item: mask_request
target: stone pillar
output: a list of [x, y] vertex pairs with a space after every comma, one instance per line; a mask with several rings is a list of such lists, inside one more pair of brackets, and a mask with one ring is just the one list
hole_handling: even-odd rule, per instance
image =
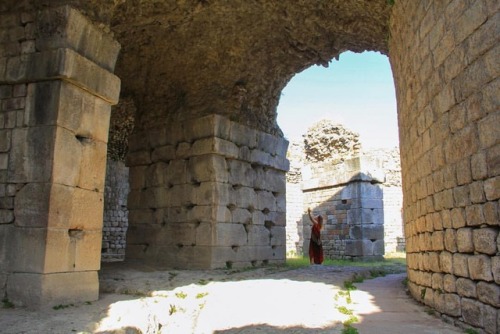
[[244, 126], [217, 115], [210, 115], [202, 118], [175, 123], [169, 126], [135, 133], [129, 141], [130, 152], [127, 160], [130, 167], [131, 191], [129, 197], [129, 231], [127, 235], [127, 260], [139, 260], [158, 267], [185, 268], [228, 268], [284, 262], [286, 249], [286, 207], [285, 174], [288, 169], [288, 161], [285, 157], [288, 144], [286, 140]]
[[[364, 156], [360, 156], [337, 164], [327, 163], [313, 163], [303, 170], [304, 211], [309, 207], [314, 211], [314, 215], [322, 214], [324, 221], [324, 227], [322, 233], [323, 248], [326, 258], [365, 259], [381, 259], [384, 254], [384, 226], [383, 193], [381, 185], [384, 179], [384, 174], [380, 165], [375, 160]], [[309, 244], [311, 224], [307, 215], [304, 215], [304, 251], [306, 256]]]
[[68, 6], [31, 13], [13, 13], [0, 15], [0, 50], [0, 109], [0, 255], [1, 296], [16, 304], [36, 308], [83, 301], [96, 300], [98, 296], [98, 271], [100, 267], [100, 258], [103, 200], [103, 191], [110, 106], [117, 102], [120, 86], [120, 80], [112, 74], [119, 47], [113, 39], [100, 31], [75, 10]]
[[407, 243], [408, 287], [414, 298], [433, 308], [451, 322], [486, 333], [498, 333], [500, 329], [500, 241], [499, 237], [500, 163], [500, 119], [499, 96], [500, 87], [499, 2], [486, 0], [462, 1], [428, 1], [396, 0], [391, 20], [390, 58], [395, 80], [398, 107], [404, 203], [403, 213]]

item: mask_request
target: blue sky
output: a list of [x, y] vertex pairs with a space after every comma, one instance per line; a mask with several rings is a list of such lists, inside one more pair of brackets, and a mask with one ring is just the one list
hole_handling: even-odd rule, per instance
[[339, 61], [333, 60], [328, 68], [314, 66], [294, 76], [282, 92], [278, 109], [278, 123], [288, 140], [300, 139], [311, 125], [322, 119], [329, 119], [342, 124], [349, 129], [359, 133], [363, 148], [384, 147], [393, 147], [398, 145], [398, 136], [396, 106], [396, 101], [392, 74], [388, 58], [380, 53], [370, 52], [359, 54], [347, 52], [340, 55]]

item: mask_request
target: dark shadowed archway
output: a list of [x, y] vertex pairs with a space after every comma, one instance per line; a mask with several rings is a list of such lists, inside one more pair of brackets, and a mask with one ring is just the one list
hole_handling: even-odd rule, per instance
[[[498, 201], [500, 197], [498, 82], [498, 2], [489, 0], [461, 1], [362, 0], [356, 1], [150, 1], [7, 0], [0, 3], [0, 97], [1, 101], [0, 158], [0, 250], [0, 292], [18, 304], [31, 304], [35, 307], [97, 298], [103, 180], [109, 109], [117, 100], [120, 83], [113, 70], [122, 82], [121, 96], [132, 98], [137, 108], [136, 131], [130, 140], [131, 194], [138, 216], [134, 217], [135, 258], [159, 265], [173, 264], [212, 267], [283, 261], [284, 173], [288, 167], [284, 154], [287, 145], [276, 124], [276, 108], [280, 92], [294, 74], [311, 65], [325, 63], [343, 51], [375, 50], [390, 54], [397, 92], [404, 195], [404, 217], [407, 242], [409, 285], [412, 295], [453, 320], [493, 333], [498, 332], [500, 262], [498, 256]], [[119, 41], [122, 49], [115, 69]]]

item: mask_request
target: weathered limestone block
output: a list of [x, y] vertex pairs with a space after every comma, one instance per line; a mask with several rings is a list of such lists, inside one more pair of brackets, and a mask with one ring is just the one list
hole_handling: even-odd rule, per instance
[[186, 201], [191, 196], [191, 200], [193, 204], [200, 205], [211, 205], [224, 206], [228, 205], [232, 202], [231, 197], [234, 192], [229, 184], [225, 183], [211, 182], [203, 182], [198, 186], [190, 186], [186, 193]]
[[259, 189], [266, 190], [274, 192], [279, 192], [286, 188], [286, 179], [285, 175], [278, 170], [268, 168], [264, 167], [254, 167], [255, 174], [253, 186], [254, 188]]
[[492, 271], [494, 278], [495, 283], [500, 284], [500, 256], [495, 256], [491, 258], [492, 264]]
[[346, 243], [345, 254], [349, 256], [369, 256], [374, 255], [373, 246], [373, 242], [369, 240], [346, 240]]
[[476, 285], [474, 281], [468, 279], [462, 278], [458, 278], [456, 281], [456, 289], [458, 294], [463, 297], [477, 298]]
[[272, 193], [268, 191], [267, 191], [260, 190], [255, 192], [257, 197], [257, 205], [256, 209], [258, 210], [265, 211], [276, 211], [277, 207], [276, 206], [276, 199]]
[[151, 154], [151, 161], [154, 162], [160, 161], [167, 162], [171, 161], [171, 160], [175, 159], [176, 155], [176, 150], [174, 146], [172, 145], [166, 145], [164, 146], [156, 147]]
[[474, 255], [468, 257], [468, 266], [470, 274], [470, 278], [476, 280], [492, 281], [493, 279], [491, 263], [491, 258], [485, 255]]
[[453, 293], [456, 292], [456, 280], [455, 276], [449, 274], [445, 274], [443, 278], [443, 287], [444, 291]]
[[190, 176], [189, 178], [188, 171], [187, 167], [188, 165], [188, 161], [183, 159], [173, 160], [169, 162], [165, 175], [164, 181], [168, 186], [168, 184], [173, 185], [181, 185], [192, 182]]
[[233, 203], [236, 207], [241, 208], [248, 208], [257, 209], [257, 194], [253, 188], [249, 187], [238, 187], [233, 189], [230, 196], [230, 203]]
[[444, 282], [443, 284], [444, 275], [443, 275], [439, 273], [436, 273], [432, 274], [432, 286], [431, 284], [432, 289], [443, 292], [444, 287]]
[[470, 228], [462, 228], [457, 230], [457, 248], [459, 252], [464, 253], [470, 253], [474, 252], [474, 246], [472, 236], [472, 229]]
[[247, 187], [253, 187], [257, 179], [256, 169], [249, 163], [244, 161], [238, 160], [231, 160], [226, 161], [229, 172], [228, 182], [234, 185], [239, 185]]
[[468, 260], [470, 256], [464, 254], [457, 253], [453, 254], [453, 273], [455, 276], [468, 277], [469, 277], [469, 269]]
[[99, 192], [78, 188], [70, 187], [62, 185], [45, 183], [29, 183], [20, 189], [16, 197], [16, 201], [14, 212], [17, 218], [16, 225], [26, 227], [44, 227], [68, 229], [78, 229], [99, 230], [102, 225], [103, 194]]
[[436, 231], [434, 232], [433, 232], [431, 237], [432, 249], [434, 251], [439, 251], [444, 250], [444, 235], [443, 231]]
[[450, 252], [455, 252], [457, 251], [456, 230], [450, 228], [446, 228], [444, 236], [444, 245], [446, 250]]
[[439, 253], [437, 252], [431, 252], [427, 255], [429, 256], [428, 260], [429, 268], [432, 272], [437, 273], [442, 273], [440, 260]]
[[488, 333], [497, 333], [498, 331], [498, 325], [499, 327], [498, 319], [500, 319], [500, 316], [498, 311], [498, 307], [492, 307], [488, 305], [484, 305], [483, 308], [483, 322], [484, 330]]
[[228, 224], [220, 223], [215, 226], [215, 245], [226, 247], [224, 246], [239, 246], [247, 244], [247, 233], [243, 224]]
[[42, 275], [35, 273], [15, 273], [11, 274], [8, 280], [7, 293], [10, 296], [20, 296], [15, 299], [9, 299], [17, 305], [22, 306], [26, 306], [31, 309], [50, 308], [61, 303], [63, 301], [69, 304], [84, 301], [94, 301], [98, 299], [98, 278], [97, 271], [82, 271], [78, 272], [70, 272], [47, 274]]
[[474, 248], [476, 252], [488, 254], [493, 255], [497, 253], [497, 246], [496, 241], [499, 233], [497, 229], [489, 228], [482, 228], [480, 229], [474, 229], [472, 233]]
[[485, 181], [484, 184], [484, 189], [487, 200], [491, 201], [500, 199], [500, 176], [492, 178], [491, 178]]
[[212, 153], [216, 154], [220, 154], [226, 157], [231, 158], [238, 158], [239, 153], [239, 149], [233, 142], [219, 138], [214, 137], [212, 138], [206, 138], [198, 140], [192, 145], [190, 154], [194, 156], [199, 155]]
[[462, 314], [461, 309], [461, 298], [456, 294], [445, 294], [444, 296], [445, 300], [444, 309], [445, 309], [444, 313], [445, 313], [452, 316], [459, 316]]
[[270, 245], [271, 243], [271, 231], [264, 226], [262, 225], [249, 225], [247, 226], [248, 236], [248, 244], [258, 246]]
[[453, 254], [449, 252], [444, 251], [440, 253], [439, 258], [439, 264], [440, 262], [442, 272], [447, 273], [453, 273]]
[[97, 96], [111, 104], [117, 104], [120, 88], [120, 81], [116, 76], [87, 59], [83, 57], [73, 50], [64, 48], [54, 50], [50, 50], [9, 58], [7, 64], [8, 69], [4, 76], [0, 77], [0, 81], [13, 82], [35, 82], [44, 79], [57, 79], [62, 78], [74, 83], [86, 90], [95, 93]]
[[354, 239], [359, 239], [378, 240], [382, 240], [384, 236], [384, 225], [355, 225], [350, 228], [350, 237]]
[[500, 305], [500, 288], [497, 284], [482, 282], [477, 282], [477, 295], [478, 299], [482, 302], [490, 305], [499, 309]]
[[243, 125], [236, 123], [232, 122], [231, 124], [229, 140], [234, 143], [239, 147], [245, 146], [252, 150], [257, 147], [257, 132]]
[[472, 299], [466, 298], [462, 298], [461, 303], [462, 315], [466, 323], [482, 328], [483, 326], [483, 318], [482, 316], [483, 304], [479, 302]]
[[247, 209], [239, 208], [235, 208], [231, 211], [232, 217], [231, 222], [234, 223], [239, 223], [248, 224], [252, 223], [252, 219], [253, 215], [251, 211]]
[[[38, 33], [36, 44], [38, 50], [48, 50], [66, 47], [76, 50], [81, 54], [90, 59], [100, 66], [109, 70], [113, 70], [120, 48], [120, 44], [110, 36], [101, 34], [103, 33], [91, 23], [91, 21], [76, 10], [68, 6], [64, 6], [53, 10], [42, 11], [35, 22]], [[48, 25], [58, 19], [58, 29], [59, 35], [55, 34], [56, 27]]]
[[189, 127], [185, 127], [184, 131], [186, 138], [190, 138], [196, 140], [209, 137], [216, 137], [228, 140], [230, 139], [230, 133], [232, 124], [229, 119], [223, 117], [219, 115], [213, 114], [215, 115], [210, 115], [196, 119], [191, 123]]
[[379, 240], [377, 240], [373, 242], [373, 255], [376, 256], [383, 256], [385, 253], [385, 244], [383, 239]]

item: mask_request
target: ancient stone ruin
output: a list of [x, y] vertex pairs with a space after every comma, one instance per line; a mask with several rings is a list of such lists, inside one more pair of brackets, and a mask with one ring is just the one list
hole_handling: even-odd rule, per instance
[[129, 98], [136, 108], [134, 130], [128, 138], [131, 194], [127, 203], [129, 215], [128, 253], [155, 266], [214, 267], [285, 260], [285, 229], [282, 224], [287, 145], [276, 122], [276, 109], [282, 89], [294, 75], [316, 63], [325, 65], [344, 51], [378, 51], [390, 57], [397, 97], [403, 196], [403, 213], [408, 269], [408, 285], [412, 295], [452, 322], [490, 333], [498, 332], [500, 300], [499, 213], [500, 186], [499, 151], [500, 139], [498, 27], [499, 1], [482, 0], [415, 1], [411, 0], [227, 1], [4, 0], [0, 2], [0, 295], [18, 306], [41, 307], [98, 299], [98, 274], [101, 256], [106, 159], [111, 106]]
[[313, 125], [303, 137], [302, 141], [292, 143], [289, 157], [291, 169], [287, 177], [287, 250], [292, 253], [307, 255], [311, 224], [306, 213], [307, 208], [312, 208], [315, 215], [321, 214], [324, 218], [324, 226], [322, 234], [323, 246], [326, 258], [337, 259], [370, 260], [383, 258], [386, 246], [389, 252], [401, 251], [405, 249], [400, 241], [403, 237], [401, 213], [401, 181], [397, 148], [395, 154], [388, 150], [362, 152], [359, 135], [330, 120], [323, 120]]

